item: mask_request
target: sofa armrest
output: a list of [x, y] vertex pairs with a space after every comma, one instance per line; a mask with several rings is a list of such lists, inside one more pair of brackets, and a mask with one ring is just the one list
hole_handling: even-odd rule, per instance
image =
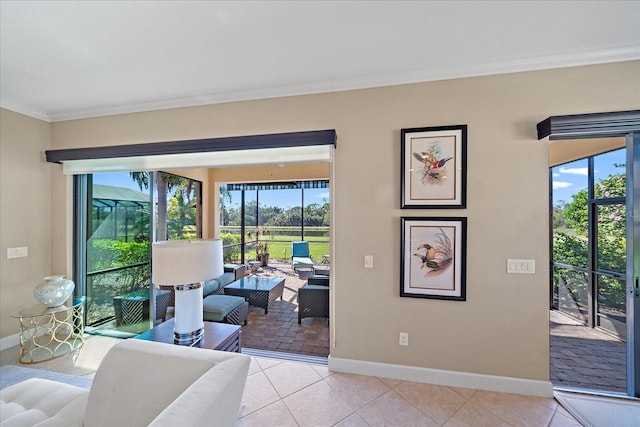
[[213, 367], [199, 378], [190, 386], [168, 407], [157, 416], [150, 425], [150, 427], [197, 426], [227, 426], [232, 427], [236, 424], [250, 363], [250, 357], [228, 359]]
[[[122, 425], [131, 426], [147, 426], [166, 409], [172, 406], [173, 402], [203, 376], [216, 375], [231, 377], [244, 388], [250, 360], [249, 356], [237, 353], [225, 352], [148, 341], [131, 339], [123, 341], [112, 347], [103, 360], [95, 375], [89, 396], [85, 421], [85, 427]], [[198, 403], [196, 408], [191, 406], [189, 410], [206, 411], [209, 405], [214, 404], [209, 396], [205, 395], [206, 403], [200, 397], [188, 395]], [[224, 411], [231, 411], [236, 418], [240, 402], [239, 396], [237, 402], [227, 402]], [[227, 366], [243, 365], [246, 369], [231, 369], [226, 373], [225, 362], [239, 358], [239, 362], [231, 362]], [[169, 425], [161, 423], [157, 425]]]
[[238, 280], [244, 277], [245, 276], [246, 266], [242, 264], [225, 264], [224, 267], [224, 272], [229, 272], [234, 273], [234, 280]]

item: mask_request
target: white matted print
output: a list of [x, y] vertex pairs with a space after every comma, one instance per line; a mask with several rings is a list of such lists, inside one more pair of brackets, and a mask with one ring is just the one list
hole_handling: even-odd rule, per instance
[[402, 196], [401, 208], [464, 208], [466, 203], [466, 125], [405, 129], [401, 130], [402, 162], [401, 192]]
[[412, 218], [402, 217], [401, 277], [400, 296], [456, 300], [462, 301], [466, 300], [466, 218]]

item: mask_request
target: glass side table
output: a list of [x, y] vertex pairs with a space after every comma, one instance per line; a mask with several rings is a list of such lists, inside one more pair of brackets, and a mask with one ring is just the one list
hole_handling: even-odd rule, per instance
[[84, 326], [83, 322], [84, 298], [73, 298], [72, 301], [57, 307], [49, 308], [42, 304], [38, 304], [22, 309], [17, 313], [11, 315], [12, 318], [19, 319], [21, 331], [20, 336], [20, 348], [19, 361], [24, 364], [41, 362], [62, 356], [80, 348], [84, 342]]

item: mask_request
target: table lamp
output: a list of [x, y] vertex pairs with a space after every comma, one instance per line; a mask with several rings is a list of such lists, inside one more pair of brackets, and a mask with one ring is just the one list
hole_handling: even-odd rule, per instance
[[155, 242], [152, 246], [152, 283], [158, 286], [173, 286], [175, 291], [175, 312], [174, 343], [184, 345], [193, 345], [201, 339], [204, 331], [203, 312], [203, 282], [218, 277], [224, 273], [222, 239], [213, 240], [176, 240]]

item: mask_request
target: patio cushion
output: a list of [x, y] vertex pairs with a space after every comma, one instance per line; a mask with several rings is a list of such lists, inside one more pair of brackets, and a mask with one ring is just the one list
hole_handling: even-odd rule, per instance
[[226, 272], [215, 280], [219, 281], [220, 287], [223, 287], [236, 280], [235, 276], [235, 272]]
[[235, 280], [235, 275], [231, 272], [227, 272], [218, 277], [218, 278], [205, 281], [203, 287], [203, 296], [205, 297], [211, 294], [219, 294], [223, 293], [222, 288]]
[[207, 296], [208, 295], [216, 292], [220, 286], [219, 282], [216, 280], [208, 280], [203, 283], [203, 296]]
[[329, 286], [329, 276], [323, 275], [319, 275], [313, 274], [315, 275], [310, 276], [307, 281], [308, 285], [318, 285]]
[[245, 299], [241, 297], [225, 295], [210, 295], [203, 299], [203, 319], [207, 321], [221, 322], [231, 312], [235, 309], [245, 304]]

